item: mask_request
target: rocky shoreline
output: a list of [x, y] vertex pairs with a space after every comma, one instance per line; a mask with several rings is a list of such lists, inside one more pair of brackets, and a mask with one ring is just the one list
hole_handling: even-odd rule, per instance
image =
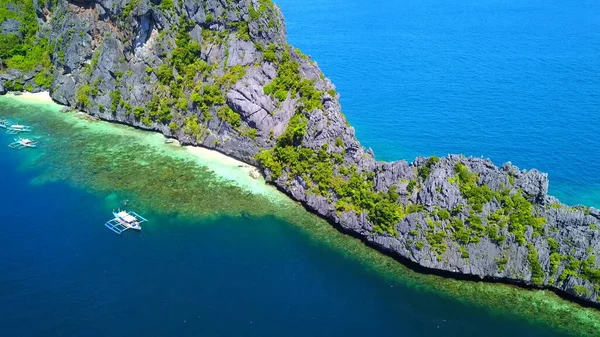
[[[524, 171], [508, 163], [499, 168], [488, 160], [454, 155], [388, 163], [376, 161], [373, 153], [361, 146], [342, 113], [335, 87], [322, 73], [315, 62], [287, 44], [285, 38], [285, 25], [280, 10], [268, 0], [213, 1], [167, 1], [71, 0], [51, 1], [41, 8], [37, 0], [33, 2], [39, 25], [35, 38], [49, 41], [48, 66], [42, 63], [33, 69], [10, 69], [15, 59], [4, 61], [0, 76], [0, 94], [9, 90], [50, 91], [53, 99], [61, 104], [79, 109], [99, 118], [160, 132], [181, 142], [213, 149], [252, 165], [261, 165], [268, 181], [310, 210], [373, 247], [408, 264], [446, 276], [502, 282], [537, 288], [546, 288], [595, 306], [600, 302], [600, 229], [600, 211], [583, 206], [569, 207], [548, 194], [548, 176], [535, 170]], [[15, 34], [15, 24], [11, 23], [2, 33]], [[40, 80], [41, 73], [53, 76], [50, 84]], [[15, 5], [10, 10], [23, 13], [28, 8]]]

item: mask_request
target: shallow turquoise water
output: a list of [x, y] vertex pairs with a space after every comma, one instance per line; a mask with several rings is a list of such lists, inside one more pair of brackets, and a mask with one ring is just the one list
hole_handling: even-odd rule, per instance
[[289, 42], [317, 61], [327, 77], [331, 78], [341, 94], [342, 108], [364, 146], [373, 148], [379, 160], [413, 160], [416, 156], [443, 155], [453, 153], [489, 157], [498, 165], [508, 160], [524, 169], [536, 168], [549, 174], [551, 192], [567, 203], [600, 206], [600, 82], [600, 2], [592, 0], [573, 1], [517, 0], [468, 1], [460, 0], [358, 1], [310, 0], [277, 0], [286, 19]]

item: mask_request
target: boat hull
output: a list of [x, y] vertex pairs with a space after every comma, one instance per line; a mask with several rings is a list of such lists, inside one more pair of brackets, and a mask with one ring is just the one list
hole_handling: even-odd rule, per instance
[[142, 229], [138, 221], [135, 221], [131, 222], [127, 221], [118, 215], [117, 213], [113, 212], [114, 217], [115, 215], [115, 220], [116, 220], [124, 226], [128, 227], [128, 228], [136, 230], [140, 230]]

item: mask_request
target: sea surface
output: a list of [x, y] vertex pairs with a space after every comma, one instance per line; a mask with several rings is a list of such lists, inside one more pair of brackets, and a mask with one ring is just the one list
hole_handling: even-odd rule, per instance
[[[524, 290], [502, 285], [452, 280], [419, 274], [343, 235], [267, 186], [251, 181], [234, 165], [164, 144], [160, 136], [109, 123], [85, 121], [72, 114], [59, 114], [57, 106], [0, 96], [0, 118], [7, 117], [32, 125], [40, 145], [36, 150], [13, 151], [6, 146], [14, 136], [0, 134], [0, 336], [468, 336], [596, 336], [600, 328], [600, 312], [567, 302], [549, 292]], [[454, 153], [489, 157], [498, 164], [508, 160], [524, 168], [536, 167], [550, 173], [551, 191], [565, 202], [599, 206], [600, 143], [595, 136], [599, 123], [600, 16], [598, 2], [434, 1], [283, 1], [278, 1], [286, 18], [290, 42], [315, 58], [341, 94], [343, 108], [364, 146], [373, 148], [379, 160], [412, 160], [415, 156]], [[134, 209], [149, 219], [141, 233], [126, 232], [118, 236], [103, 226], [114, 208]]]

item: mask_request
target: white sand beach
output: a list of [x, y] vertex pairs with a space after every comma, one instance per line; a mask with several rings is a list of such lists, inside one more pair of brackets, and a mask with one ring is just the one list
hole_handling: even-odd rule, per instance
[[25, 100], [29, 102], [48, 103], [55, 103], [52, 99], [49, 93], [50, 92], [45, 91], [43, 92], [34, 93], [28, 92], [24, 92], [16, 94], [17, 93], [11, 92], [7, 93], [6, 96], [18, 97], [19, 98]]

